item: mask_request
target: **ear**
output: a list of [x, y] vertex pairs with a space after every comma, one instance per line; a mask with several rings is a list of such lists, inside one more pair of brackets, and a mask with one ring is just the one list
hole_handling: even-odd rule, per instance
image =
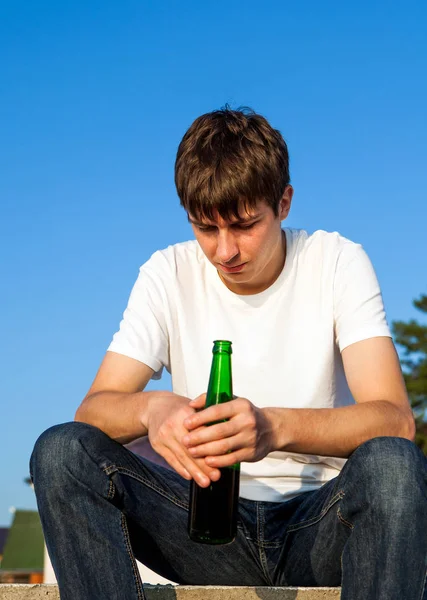
[[293, 195], [294, 191], [292, 185], [287, 185], [284, 192], [279, 204], [279, 217], [281, 221], [287, 218], [290, 210]]

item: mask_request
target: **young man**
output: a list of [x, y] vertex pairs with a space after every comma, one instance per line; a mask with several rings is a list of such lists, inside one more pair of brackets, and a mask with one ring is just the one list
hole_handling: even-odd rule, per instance
[[[334, 233], [281, 229], [292, 201], [287, 148], [282, 136], [261, 116], [248, 110], [232, 111], [227, 108], [201, 116], [190, 126], [179, 147], [176, 164], [177, 191], [197, 239], [156, 252], [140, 271], [122, 321], [88, 393], [76, 413], [76, 422], [51, 428], [38, 439], [30, 464], [48, 548], [60, 587], [61, 599], [144, 598], [134, 557], [167, 578], [183, 584], [341, 586], [343, 600], [425, 600], [427, 545], [427, 479], [425, 458], [413, 443], [414, 424], [375, 273], [362, 247]], [[238, 534], [233, 544], [214, 546], [192, 543], [187, 536], [188, 487], [191, 479], [205, 487], [220, 477], [220, 468], [241, 461], [241, 493]], [[236, 400], [203, 410], [213, 342], [216, 338], [233, 341], [233, 381]], [[145, 435], [167, 468], [137, 456], [124, 446]], [[172, 373], [173, 391], [143, 391], [150, 378], [160, 377], [163, 367]]]

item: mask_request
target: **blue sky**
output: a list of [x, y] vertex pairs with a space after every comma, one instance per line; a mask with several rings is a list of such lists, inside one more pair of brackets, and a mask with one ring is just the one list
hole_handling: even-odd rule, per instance
[[[411, 300], [427, 290], [426, 285], [427, 43], [427, 10], [425, 2], [403, 1], [345, 3], [326, 1], [225, 3], [132, 1], [10, 2], [0, 1], [0, 142], [1, 303], [3, 343], [1, 347], [0, 526], [10, 523], [9, 507], [35, 508], [33, 492], [23, 483], [32, 446], [38, 435], [51, 424], [69, 420], [88, 389], [118, 323], [140, 266], [156, 249], [193, 237], [174, 189], [173, 168], [177, 144], [195, 117], [226, 104], [250, 106], [267, 117], [288, 141], [295, 197], [287, 226], [336, 231], [364, 245], [372, 260], [381, 284], [389, 320], [418, 317]], [[168, 377], [154, 386], [169, 388]]]

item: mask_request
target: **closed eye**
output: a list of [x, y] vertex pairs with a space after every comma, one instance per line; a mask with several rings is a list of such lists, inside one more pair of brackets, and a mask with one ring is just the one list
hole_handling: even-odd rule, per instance
[[214, 226], [204, 226], [196, 225], [197, 229], [202, 232], [211, 232], [215, 230], [217, 228]]
[[246, 230], [253, 228], [258, 222], [258, 221], [255, 222], [247, 225], [245, 224], [233, 224], [232, 226], [237, 229]]
[[[242, 230], [248, 230], [253, 228], [259, 221], [255, 221], [255, 222], [249, 224], [239, 223], [234, 223], [229, 226], [233, 228], [233, 229]], [[217, 228], [216, 226], [212, 225], [200, 225], [195, 223], [193, 224], [197, 227], [198, 231], [207, 233], [214, 232]]]

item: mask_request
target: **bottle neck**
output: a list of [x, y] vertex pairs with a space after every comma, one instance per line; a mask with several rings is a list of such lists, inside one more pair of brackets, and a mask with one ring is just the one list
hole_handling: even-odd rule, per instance
[[231, 360], [231, 354], [228, 352], [214, 351], [208, 388], [206, 402], [207, 406], [220, 403], [231, 400], [233, 396], [232, 385]]

